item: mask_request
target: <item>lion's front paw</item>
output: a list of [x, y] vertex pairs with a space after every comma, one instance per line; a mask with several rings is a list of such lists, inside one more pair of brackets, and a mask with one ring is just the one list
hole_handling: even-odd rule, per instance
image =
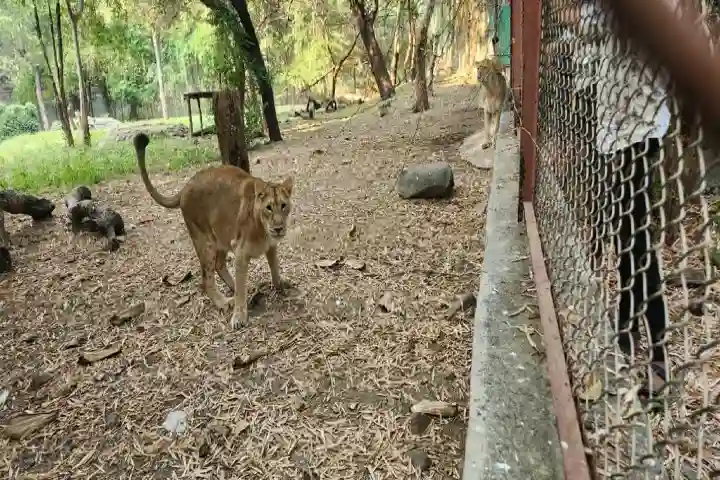
[[233, 314], [230, 323], [231, 329], [235, 330], [241, 327], [246, 323], [247, 319], [247, 311], [240, 311], [236, 310]]

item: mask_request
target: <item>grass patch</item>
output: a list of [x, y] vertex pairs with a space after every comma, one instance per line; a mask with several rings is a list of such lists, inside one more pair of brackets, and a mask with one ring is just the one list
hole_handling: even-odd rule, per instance
[[[78, 146], [71, 148], [65, 147], [61, 131], [55, 131], [17, 136], [0, 143], [0, 188], [10, 188], [36, 194], [59, 189], [67, 190], [81, 184], [92, 185], [115, 177], [138, 173], [134, 150], [130, 142], [113, 143], [100, 147], [96, 144], [105, 136], [106, 131], [98, 130], [92, 132], [93, 147]], [[184, 139], [170, 138], [153, 138], [148, 149], [148, 169], [153, 170], [177, 170], [207, 164], [218, 159], [218, 155], [215, 143], [202, 141], [195, 145]]]

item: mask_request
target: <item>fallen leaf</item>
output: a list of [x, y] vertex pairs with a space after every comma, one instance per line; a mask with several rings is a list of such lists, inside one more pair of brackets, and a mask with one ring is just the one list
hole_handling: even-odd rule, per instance
[[365, 269], [366, 265], [363, 261], [359, 260], [352, 259], [344, 260], [344, 264], [351, 268], [352, 269], [357, 270], [361, 270]]
[[179, 284], [184, 283], [192, 279], [193, 275], [191, 271], [187, 271], [182, 277], [177, 280], [172, 280], [169, 275], [162, 276], [162, 283], [168, 286], [175, 286]]
[[357, 228], [355, 224], [353, 224], [349, 230], [348, 232], [348, 236], [352, 238], [352, 237], [356, 237], [357, 233]]
[[0, 408], [3, 408], [8, 398], [9, 398], [10, 392], [8, 389], [3, 389], [0, 393]]
[[594, 402], [600, 399], [603, 393], [603, 384], [601, 380], [594, 375], [592, 374], [587, 377], [583, 383], [585, 388], [578, 394], [578, 398], [583, 401]]
[[268, 352], [259, 350], [247, 354], [236, 357], [233, 362], [233, 369], [236, 370], [248, 367], [259, 359], [267, 355]]
[[176, 307], [180, 307], [186, 304], [190, 301], [190, 296], [186, 295], [181, 297], [176, 300]]
[[85, 352], [80, 355], [78, 362], [81, 365], [89, 365], [96, 362], [109, 358], [113, 357], [121, 352], [121, 345], [116, 345], [101, 350], [90, 352]]
[[120, 326], [145, 312], [145, 302], [140, 302], [113, 315], [110, 319], [110, 323], [114, 326]]
[[63, 349], [67, 349], [76, 348], [83, 345], [87, 342], [86, 338], [82, 336], [79, 336], [72, 339], [67, 343], [63, 346]]
[[413, 413], [422, 413], [429, 415], [443, 417], [452, 417], [458, 414], [458, 409], [457, 404], [440, 401], [424, 400], [410, 407]]
[[144, 446], [143, 450], [145, 454], [152, 455], [157, 454], [161, 452], [166, 450], [171, 444], [170, 440], [164, 438], [160, 438], [153, 443], [148, 445]]
[[21, 414], [10, 419], [4, 429], [5, 434], [10, 438], [18, 440], [38, 430], [47, 425], [57, 418], [58, 411], [49, 412], [32, 414]]
[[338, 266], [340, 262], [339, 259], [324, 259], [316, 262], [315, 265], [320, 268], [332, 268]]
[[238, 434], [244, 432], [250, 425], [249, 423], [244, 420], [240, 419], [235, 425], [233, 429], [233, 433]]

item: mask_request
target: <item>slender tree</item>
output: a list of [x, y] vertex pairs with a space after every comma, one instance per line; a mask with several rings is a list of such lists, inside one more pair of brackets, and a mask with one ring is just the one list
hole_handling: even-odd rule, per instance
[[82, 17], [84, 6], [84, 0], [80, 0], [77, 11], [73, 10], [70, 0], [66, 0], [66, 4], [71, 24], [73, 39], [76, 64], [76, 74], [78, 78], [78, 91], [80, 111], [80, 117], [79, 124], [83, 137], [83, 143], [89, 147], [91, 140], [88, 119], [88, 100], [89, 96], [86, 89], [87, 85], [85, 81], [86, 76], [84, 72], [80, 48], [79, 33], [79, 23]]
[[395, 92], [394, 86], [389, 74], [383, 52], [377, 40], [374, 26], [379, 7], [378, 0], [374, 0], [372, 8], [368, 8], [364, 0], [350, 0], [350, 4], [361, 38], [366, 49], [372, 73], [378, 88], [381, 98], [386, 99], [392, 97]]

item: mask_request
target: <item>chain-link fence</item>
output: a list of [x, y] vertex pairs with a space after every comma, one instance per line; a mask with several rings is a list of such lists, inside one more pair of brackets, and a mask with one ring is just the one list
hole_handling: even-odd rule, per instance
[[[704, 143], [702, 127], [675, 96], [671, 75], [645, 55], [635, 43], [616, 35], [615, 19], [601, 2], [574, 0], [543, 0], [540, 4], [539, 81], [534, 159], [534, 189], [533, 203], [551, 280], [572, 387], [577, 403], [591, 469], [600, 478], [720, 478], [720, 298], [712, 261], [720, 261], [714, 249], [712, 209], [720, 204], [707, 188], [706, 170], [715, 158]], [[695, 24], [714, 38], [713, 11], [707, 0], [672, 5], [678, 11], [691, 3], [701, 13]], [[533, 27], [526, 22], [521, 26], [525, 36]], [[527, 42], [523, 42], [523, 54], [528, 54]]]

